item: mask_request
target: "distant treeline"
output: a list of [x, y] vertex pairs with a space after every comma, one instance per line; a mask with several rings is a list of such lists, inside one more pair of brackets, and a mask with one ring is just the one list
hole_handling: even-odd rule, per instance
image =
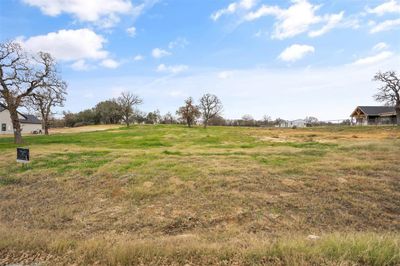
[[[123, 124], [123, 116], [121, 113], [121, 107], [116, 99], [112, 99], [100, 102], [95, 107], [81, 111], [77, 113], [73, 113], [68, 111], [63, 112], [63, 118], [53, 118], [51, 122], [51, 127], [76, 127], [89, 125], [110, 124]], [[273, 119], [266, 115], [260, 120], [255, 119], [250, 115], [244, 115], [239, 119], [226, 119], [220, 115], [215, 115], [208, 120], [208, 125], [215, 126], [236, 126], [259, 127], [278, 127], [284, 124], [285, 120], [280, 118]], [[180, 115], [176, 116], [169, 112], [165, 114], [161, 114], [159, 110], [156, 110], [148, 113], [135, 109], [129, 119], [130, 124], [186, 124], [186, 122]], [[316, 117], [308, 117], [305, 120], [308, 126], [338, 125], [336, 123], [319, 121]], [[350, 120], [345, 120], [340, 124], [345, 125], [350, 125]], [[199, 121], [195, 120], [195, 124], [200, 124]]]

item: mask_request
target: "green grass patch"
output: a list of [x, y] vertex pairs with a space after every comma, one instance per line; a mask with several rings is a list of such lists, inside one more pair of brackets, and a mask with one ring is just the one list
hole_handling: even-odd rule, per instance
[[76, 152], [56, 153], [52, 154], [42, 157], [36, 159], [32, 161], [30, 168], [35, 170], [48, 169], [55, 170], [59, 174], [61, 174], [72, 171], [78, 171], [88, 175], [93, 173], [100, 167], [111, 161], [112, 157], [109, 151], [86, 151], [84, 152]]
[[9, 177], [0, 177], [0, 186], [4, 186], [17, 184], [20, 183], [21, 180], [19, 178]]

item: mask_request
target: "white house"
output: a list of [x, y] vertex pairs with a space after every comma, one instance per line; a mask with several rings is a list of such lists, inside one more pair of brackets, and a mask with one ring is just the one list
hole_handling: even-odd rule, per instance
[[[19, 117], [21, 125], [22, 130], [22, 134], [31, 133], [35, 131], [37, 132], [41, 132], [42, 130], [42, 123], [38, 118], [33, 115], [30, 115], [19, 113]], [[13, 129], [9, 111], [7, 109], [0, 105], [0, 134], [13, 134]]]
[[306, 127], [307, 125], [306, 121], [303, 119], [296, 119], [298, 120], [288, 121], [284, 121], [279, 124], [279, 127], [289, 127], [287, 128], [300, 127], [298, 128]]

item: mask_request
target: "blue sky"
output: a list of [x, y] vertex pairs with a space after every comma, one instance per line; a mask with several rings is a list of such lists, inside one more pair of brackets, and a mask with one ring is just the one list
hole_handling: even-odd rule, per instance
[[99, 101], [118, 96], [123, 91], [131, 91], [144, 98], [144, 103], [140, 108], [145, 111], [159, 110], [163, 113], [176, 110], [189, 95], [197, 99], [206, 92], [217, 94], [224, 104], [224, 117], [238, 118], [247, 113], [259, 119], [265, 114], [277, 118], [296, 119], [312, 115], [324, 120], [347, 118], [356, 105], [376, 105], [372, 98], [379, 84], [372, 81], [373, 74], [380, 70], [400, 70], [400, 0], [339, 0], [335, 1], [305, 0], [143, 0], [1, 0], [0, 5], [0, 41], [17, 40], [29, 51], [47, 51], [57, 58], [63, 77], [69, 84], [67, 101], [64, 109], [74, 111], [92, 107]]

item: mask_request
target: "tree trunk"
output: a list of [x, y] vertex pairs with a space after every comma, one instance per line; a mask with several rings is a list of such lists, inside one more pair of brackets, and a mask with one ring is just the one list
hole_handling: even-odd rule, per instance
[[44, 130], [45, 135], [49, 135], [49, 124], [46, 122], [45, 121]]
[[10, 113], [10, 117], [12, 121], [14, 136], [14, 143], [17, 144], [22, 144], [23, 142], [22, 138], [20, 121], [18, 115], [17, 108], [13, 106], [8, 106], [8, 109]]
[[44, 121], [44, 129], [43, 127], [45, 134], [45, 135], [49, 135], [50, 122], [49, 121], [50, 116], [51, 112], [51, 106], [52, 102], [50, 102], [47, 107], [45, 111], [44, 110], [44, 115], [42, 116]]
[[399, 127], [400, 125], [400, 105], [399, 105], [395, 107], [396, 112], [397, 124]]
[[47, 135], [49, 134], [48, 130], [49, 126], [48, 119], [48, 115], [42, 110], [41, 114], [42, 116], [42, 130], [44, 130], [46, 136]]

